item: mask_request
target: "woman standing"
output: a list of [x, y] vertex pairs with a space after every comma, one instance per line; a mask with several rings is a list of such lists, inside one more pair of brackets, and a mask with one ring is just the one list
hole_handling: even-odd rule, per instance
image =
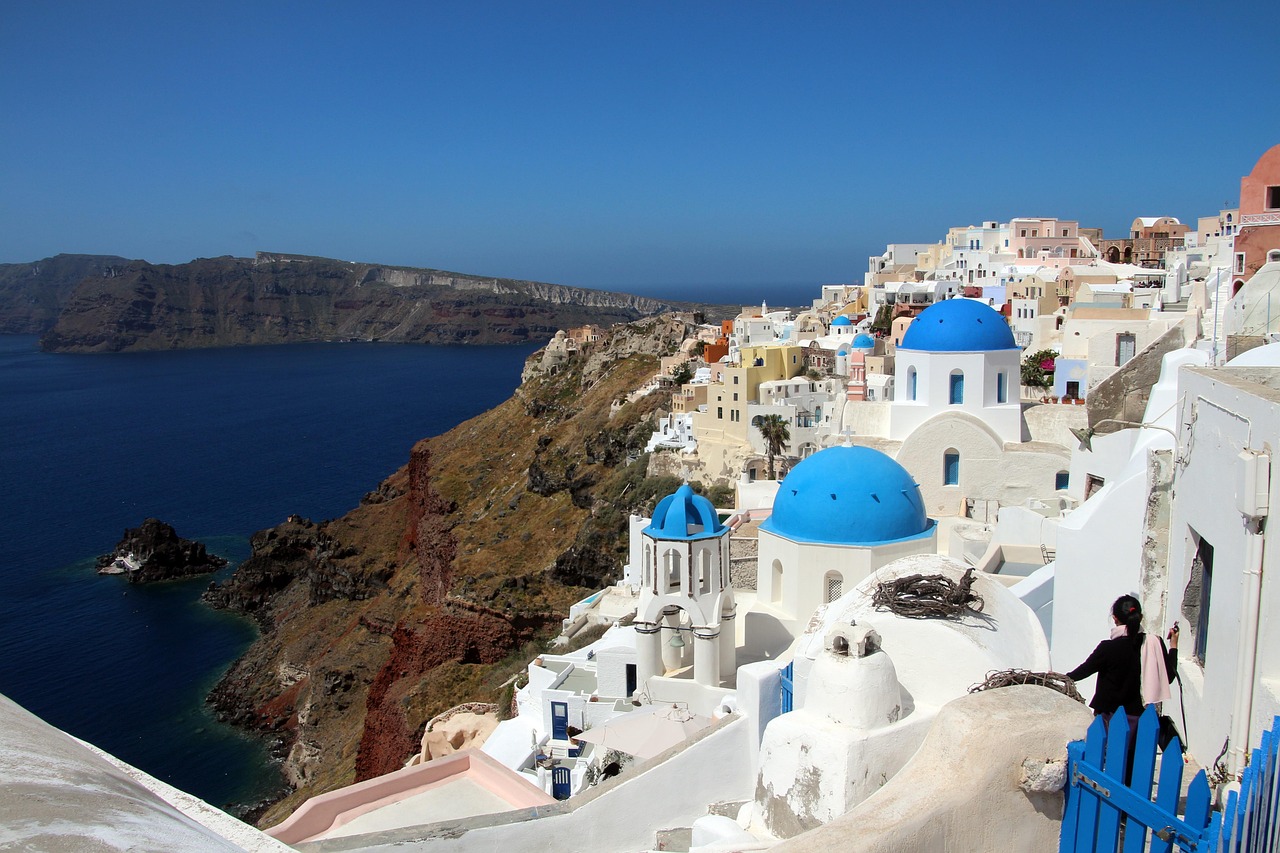
[[1089, 704], [1097, 716], [1102, 716], [1108, 727], [1112, 715], [1122, 709], [1129, 719], [1131, 742], [1145, 704], [1159, 702], [1169, 696], [1168, 685], [1177, 675], [1177, 646], [1179, 629], [1176, 623], [1169, 633], [1169, 647], [1158, 637], [1150, 637], [1142, 632], [1142, 615], [1140, 603], [1133, 595], [1122, 595], [1113, 604], [1111, 610], [1115, 626], [1109, 639], [1101, 642], [1083, 663], [1066, 674], [1075, 681], [1096, 674], [1098, 678], [1093, 699]]

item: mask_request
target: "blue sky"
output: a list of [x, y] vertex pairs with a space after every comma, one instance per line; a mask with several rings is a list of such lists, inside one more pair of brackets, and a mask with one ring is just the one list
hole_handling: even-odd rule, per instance
[[0, 262], [30, 261], [60, 252], [112, 253], [166, 263], [266, 249], [651, 293], [722, 296], [735, 284], [754, 299], [776, 286], [856, 280], [884, 243], [937, 241], [948, 226], [1022, 215], [1057, 215], [1120, 235], [1135, 215], [1207, 216], [1238, 195], [1239, 179], [1280, 136], [1280, 5], [1268, 3], [939, 4], [895, 3], [331, 3], [9, 3], [0, 35]]

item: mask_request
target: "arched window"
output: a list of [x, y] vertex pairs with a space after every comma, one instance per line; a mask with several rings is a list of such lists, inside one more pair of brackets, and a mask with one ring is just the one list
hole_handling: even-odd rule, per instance
[[646, 543], [643, 548], [643, 566], [642, 583], [645, 587], [649, 587], [653, 583], [651, 551], [649, 546]]
[[774, 602], [780, 602], [782, 598], [783, 570], [782, 564], [779, 560], [775, 559], [772, 564], [771, 575], [771, 600]]
[[943, 465], [943, 485], [958, 485], [960, 469], [960, 456], [957, 450], [950, 448], [944, 452]]
[[1068, 489], [1069, 485], [1069, 472], [1065, 470], [1061, 470], [1056, 473], [1055, 480], [1055, 489], [1059, 491], [1064, 491]]
[[668, 590], [678, 589], [680, 583], [681, 563], [681, 555], [678, 550], [671, 548], [666, 551], [664, 557], [666, 572]]
[[908, 400], [913, 401], [917, 399], [917, 369], [913, 366], [908, 369]]
[[997, 372], [997, 403], [1007, 403], [1007, 374], [1003, 371]]
[[830, 603], [840, 598], [843, 592], [843, 580], [842, 576], [839, 572], [831, 571], [826, 574], [824, 578], [824, 603]]
[[955, 405], [963, 404], [964, 398], [964, 372], [958, 369], [952, 371], [950, 375], [949, 396], [949, 400], [950, 404]]
[[712, 559], [711, 550], [708, 546], [702, 552], [701, 579], [701, 584], [700, 591], [708, 594], [711, 590], [712, 566]]

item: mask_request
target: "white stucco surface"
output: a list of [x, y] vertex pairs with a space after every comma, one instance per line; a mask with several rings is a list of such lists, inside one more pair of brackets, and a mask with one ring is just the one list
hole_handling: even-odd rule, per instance
[[[901, 558], [873, 574], [844, 596], [814, 613], [807, 630], [793, 645], [796, 710], [768, 722], [760, 750], [755, 802], [755, 821], [770, 833], [786, 838], [836, 818], [875, 792], [898, 773], [918, 747], [938, 709], [984, 680], [989, 671], [1013, 668], [1047, 670], [1048, 646], [1036, 615], [993, 576], [977, 574], [973, 590], [985, 600], [982, 612], [957, 619], [911, 619], [875, 609], [870, 595], [879, 582], [908, 575], [942, 574], [958, 581], [966, 571], [958, 562], [934, 554]], [[879, 651], [857, 659], [836, 654], [831, 637], [869, 629], [877, 633]]]
[[1039, 791], [1025, 777], [1054, 776], [1045, 760], [1065, 760], [1067, 741], [1082, 738], [1092, 716], [1084, 706], [1048, 689], [1019, 685], [958, 698], [940, 710], [920, 748], [897, 776], [846, 815], [773, 848], [777, 853], [899, 853], [903, 851], [964, 851], [968, 853], [1036, 853], [1056, 849], [1063, 798], [1057, 790]]
[[641, 774], [626, 775], [602, 787], [555, 806], [418, 827], [299, 845], [302, 851], [400, 851], [417, 844], [429, 844], [434, 851], [488, 853], [498, 850], [541, 850], [564, 845], [565, 849], [598, 850], [653, 850], [657, 829], [692, 825], [712, 803], [750, 798], [752, 773], [746, 759], [749, 728], [742, 717], [733, 718], [680, 751], [658, 759]]
[[0, 848], [49, 851], [192, 851], [288, 850], [249, 826], [186, 794], [171, 802], [164, 793], [181, 793], [135, 769], [107, 756], [37, 718], [6, 697], [0, 696], [0, 827]]

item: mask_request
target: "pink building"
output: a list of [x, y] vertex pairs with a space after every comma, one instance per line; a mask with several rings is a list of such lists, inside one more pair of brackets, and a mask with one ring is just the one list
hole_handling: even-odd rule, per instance
[[1235, 240], [1235, 255], [1233, 261], [1233, 289], [1238, 290], [1264, 263], [1280, 260], [1280, 145], [1276, 145], [1263, 154], [1250, 173], [1241, 180], [1239, 212], [1240, 227]]
[[1059, 268], [1074, 262], [1083, 257], [1093, 257], [1081, 241], [1078, 222], [1053, 218], [1016, 218], [1009, 221], [1008, 252], [1020, 259], [1033, 259], [1042, 264]]

